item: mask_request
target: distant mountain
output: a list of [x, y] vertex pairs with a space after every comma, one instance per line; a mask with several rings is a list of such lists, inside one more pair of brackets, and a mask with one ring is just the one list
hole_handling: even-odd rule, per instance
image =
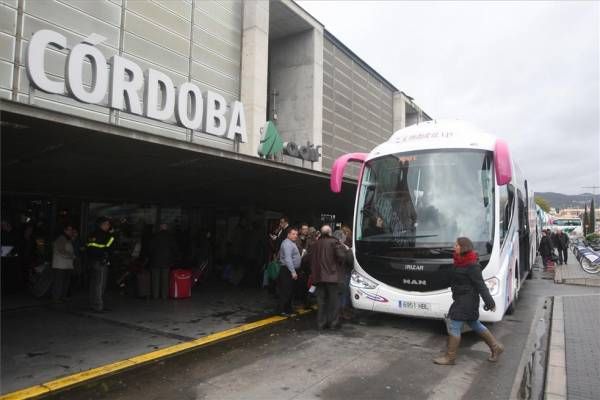
[[[553, 208], [583, 208], [585, 204], [589, 204], [593, 195], [591, 193], [587, 193], [576, 195], [568, 195], [559, 193], [551, 192], [536, 192], [534, 197], [541, 197], [545, 199]], [[600, 207], [600, 195], [595, 195], [595, 207]]]

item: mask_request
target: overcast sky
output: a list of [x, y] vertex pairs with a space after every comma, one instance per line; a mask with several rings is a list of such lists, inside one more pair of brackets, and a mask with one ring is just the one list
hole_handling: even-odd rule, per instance
[[515, 158], [519, 163], [533, 190], [576, 194], [592, 191], [582, 186], [600, 186], [600, 3], [595, 1], [575, 2], [426, 2], [298, 1], [300, 5], [322, 23], [333, 34], [395, 86], [409, 95], [433, 118], [460, 118], [471, 122], [507, 140]]

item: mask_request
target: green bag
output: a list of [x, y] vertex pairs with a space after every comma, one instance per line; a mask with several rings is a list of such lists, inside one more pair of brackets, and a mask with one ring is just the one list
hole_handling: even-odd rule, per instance
[[278, 278], [281, 266], [278, 261], [272, 261], [267, 265], [266, 270], [268, 278], [272, 280], [276, 280]]

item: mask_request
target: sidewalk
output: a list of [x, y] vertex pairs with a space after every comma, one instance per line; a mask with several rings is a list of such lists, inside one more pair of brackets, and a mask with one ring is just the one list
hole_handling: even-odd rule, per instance
[[37, 300], [25, 296], [4, 300], [1, 318], [1, 380], [0, 393], [3, 394], [75, 373], [209, 335], [264, 318], [271, 315], [275, 303], [265, 291], [257, 289], [245, 289], [224, 286], [195, 290], [191, 299], [173, 300], [147, 300], [120, 296], [115, 293], [110, 294], [108, 304], [113, 310], [102, 315], [91, 313], [85, 308], [87, 295], [83, 294], [71, 303], [58, 308], [46, 305]]
[[600, 274], [590, 274], [584, 271], [572, 253], [569, 253], [569, 263], [564, 265], [556, 265], [554, 268], [555, 272], [554, 279], [555, 283], [591, 286], [596, 286], [600, 287]]
[[600, 291], [598, 295], [565, 296], [556, 296], [554, 300], [548, 362], [548, 367], [546, 375], [545, 399], [549, 400], [568, 399], [574, 400], [597, 399], [600, 389]]

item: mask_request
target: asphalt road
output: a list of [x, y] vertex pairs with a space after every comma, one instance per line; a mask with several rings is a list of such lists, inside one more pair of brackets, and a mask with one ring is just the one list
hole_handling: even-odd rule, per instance
[[444, 349], [446, 337], [442, 322], [407, 318], [371, 313], [362, 313], [339, 331], [323, 333], [316, 332], [314, 315], [303, 316], [259, 331], [101, 380], [52, 396], [62, 399], [321, 399], [508, 399], [536, 310], [542, 307], [546, 296], [569, 294], [597, 293], [598, 289], [555, 284], [538, 273], [523, 287], [516, 312], [501, 322], [489, 326], [492, 331], [507, 347], [498, 364], [487, 363], [488, 349], [473, 333], [464, 333], [457, 366], [437, 366], [430, 361]]

